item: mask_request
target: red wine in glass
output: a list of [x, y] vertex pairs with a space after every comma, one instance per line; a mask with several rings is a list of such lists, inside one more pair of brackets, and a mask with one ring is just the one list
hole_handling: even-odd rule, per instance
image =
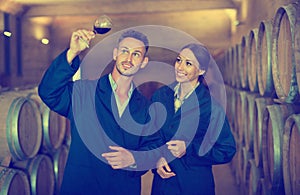
[[96, 34], [104, 34], [110, 31], [112, 29], [109, 27], [105, 28], [107, 27], [98, 27], [94, 26], [94, 28], [93, 32]]
[[94, 27], [93, 33], [94, 32], [96, 34], [104, 34], [110, 31], [112, 26], [112, 22], [111, 20], [108, 16], [104, 15], [101, 16], [95, 20]]
[[[104, 34], [110, 31], [112, 27], [112, 23], [111, 19], [107, 16], [105, 15], [103, 15], [101, 16], [95, 20], [95, 22], [93, 28], [93, 32], [96, 34]], [[80, 41], [81, 39], [84, 43], [85, 42], [87, 48], [89, 48], [89, 45], [87, 41], [86, 41], [80, 37]]]

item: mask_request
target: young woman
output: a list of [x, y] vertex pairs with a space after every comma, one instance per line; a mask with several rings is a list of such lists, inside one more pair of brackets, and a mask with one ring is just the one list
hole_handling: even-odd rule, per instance
[[[208, 50], [202, 44], [189, 44], [182, 48], [176, 60], [175, 69], [176, 82], [168, 86], [164, 86], [156, 91], [152, 98], [153, 102], [159, 102], [163, 104], [167, 112], [167, 116], [164, 121], [158, 121], [158, 123], [163, 124], [160, 130], [162, 137], [166, 144], [166, 149], [163, 153], [163, 157], [157, 162], [157, 169], [153, 170], [154, 176], [152, 190], [152, 195], [167, 194], [189, 194], [215, 194], [213, 173], [212, 172], [212, 165], [226, 163], [232, 159], [236, 151], [235, 142], [223, 109], [211, 95], [209, 89], [203, 84], [204, 76], [211, 63], [215, 63]], [[156, 107], [157, 115], [164, 112]]]

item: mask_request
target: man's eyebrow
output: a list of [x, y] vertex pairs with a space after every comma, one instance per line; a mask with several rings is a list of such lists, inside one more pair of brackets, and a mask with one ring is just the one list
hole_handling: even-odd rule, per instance
[[128, 49], [128, 47], [124, 46], [120, 46], [119, 49]]
[[135, 51], [134, 49], [134, 52], [143, 53], [141, 50], [136, 49]]
[[[135, 52], [143, 53], [142, 49], [138, 49], [138, 47], [132, 49], [134, 49], [134, 53]], [[119, 47], [119, 49], [124, 49], [131, 50], [126, 46], [123, 46]]]

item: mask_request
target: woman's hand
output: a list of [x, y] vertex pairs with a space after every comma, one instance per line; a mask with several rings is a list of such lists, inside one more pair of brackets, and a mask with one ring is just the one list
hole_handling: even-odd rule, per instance
[[157, 172], [160, 176], [161, 178], [166, 179], [174, 176], [177, 175], [173, 172], [172, 171], [167, 162], [165, 158], [162, 157], [157, 163]]
[[184, 141], [178, 140], [172, 140], [168, 142], [167, 141], [168, 148], [173, 155], [174, 156], [178, 158], [180, 158], [186, 154], [186, 145]]

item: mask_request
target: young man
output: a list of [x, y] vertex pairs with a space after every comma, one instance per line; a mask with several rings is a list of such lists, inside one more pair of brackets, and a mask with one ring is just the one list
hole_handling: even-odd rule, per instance
[[[39, 86], [39, 95], [49, 108], [70, 119], [71, 125], [71, 143], [60, 194], [129, 194], [140, 194], [141, 188], [141, 175], [147, 172], [137, 168], [144, 166], [145, 161], [155, 163], [157, 159], [151, 159], [154, 155], [150, 155], [146, 158], [137, 158], [133, 151], [147, 151], [155, 147], [153, 143], [158, 143], [160, 137], [148, 132], [146, 125], [150, 120], [148, 110], [149, 104], [146, 98], [136, 90], [132, 82], [134, 76], [138, 71], [146, 66], [148, 61], [146, 54], [149, 45], [147, 37], [142, 33], [132, 30], [124, 32], [119, 39], [118, 45], [113, 51], [114, 67], [111, 73], [95, 81], [83, 80], [73, 82], [69, 81], [78, 69], [80, 64], [79, 54], [87, 48], [87, 44], [95, 36], [92, 31], [84, 30], [79, 30], [72, 33], [70, 47], [57, 57], [45, 73]], [[135, 123], [128, 119], [132, 117], [137, 122]]]

